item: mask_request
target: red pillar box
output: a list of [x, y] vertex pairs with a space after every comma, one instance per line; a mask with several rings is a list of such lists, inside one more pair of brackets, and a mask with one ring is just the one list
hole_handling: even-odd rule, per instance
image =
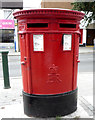
[[84, 17], [84, 14], [80, 12], [76, 11], [57, 9], [33, 9], [31, 10], [24, 10], [14, 13], [14, 17], [18, 19], [19, 29], [20, 44], [21, 54], [21, 64], [22, 68], [23, 86], [23, 90], [24, 110], [25, 114], [29, 116], [44, 117], [50, 117], [66, 115], [73, 112], [77, 109], [77, 74], [78, 62], [79, 38], [80, 34], [79, 29], [80, 20]]

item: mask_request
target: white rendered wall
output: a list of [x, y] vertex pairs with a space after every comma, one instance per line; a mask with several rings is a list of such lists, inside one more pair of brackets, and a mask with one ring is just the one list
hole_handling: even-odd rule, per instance
[[4, 19], [4, 13], [2, 9], [0, 9], [0, 19]]
[[41, 8], [41, 0], [23, 0], [23, 9], [27, 9], [36, 8]]
[[83, 21], [82, 23], [83, 19], [80, 23], [80, 29], [83, 29], [83, 43], [87, 44], [86, 43], [86, 25], [84, 23]]
[[87, 33], [86, 29], [83, 29], [83, 43], [86, 43], [86, 34], [87, 36], [86, 32]]

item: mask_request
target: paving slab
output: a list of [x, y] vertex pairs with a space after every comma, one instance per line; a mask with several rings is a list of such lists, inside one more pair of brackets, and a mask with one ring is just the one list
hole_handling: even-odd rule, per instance
[[[7, 105], [4, 107], [0, 107], [0, 119], [5, 118], [31, 118], [29, 117], [28, 116], [24, 114], [23, 109], [23, 102], [20, 103], [11, 105]], [[78, 105], [77, 109], [74, 113], [67, 115], [63, 117], [59, 117], [62, 118], [93, 118], [93, 115], [89, 115], [80, 104], [78, 101]], [[30, 117], [33, 118], [35, 117]]]

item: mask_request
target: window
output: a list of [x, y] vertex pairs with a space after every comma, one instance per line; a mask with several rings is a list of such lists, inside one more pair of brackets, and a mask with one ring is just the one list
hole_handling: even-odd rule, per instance
[[0, 43], [14, 43], [14, 30], [12, 29], [10, 30], [6, 29], [2, 29], [4, 30], [0, 30]]

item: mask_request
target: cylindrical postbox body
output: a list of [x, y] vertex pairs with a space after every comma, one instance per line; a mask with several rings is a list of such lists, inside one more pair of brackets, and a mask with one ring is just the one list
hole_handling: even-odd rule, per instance
[[20, 44], [21, 56], [22, 76], [23, 78], [23, 93], [24, 107], [24, 111], [28, 116], [47, 117], [66, 115], [73, 112], [77, 109], [77, 70], [79, 59], [78, 61], [79, 42], [79, 38], [80, 34], [79, 29], [80, 20], [84, 17], [84, 14], [80, 12], [76, 11], [57, 9], [33, 9], [31, 10], [24, 10], [14, 13], [14, 17], [18, 19], [19, 31]]

